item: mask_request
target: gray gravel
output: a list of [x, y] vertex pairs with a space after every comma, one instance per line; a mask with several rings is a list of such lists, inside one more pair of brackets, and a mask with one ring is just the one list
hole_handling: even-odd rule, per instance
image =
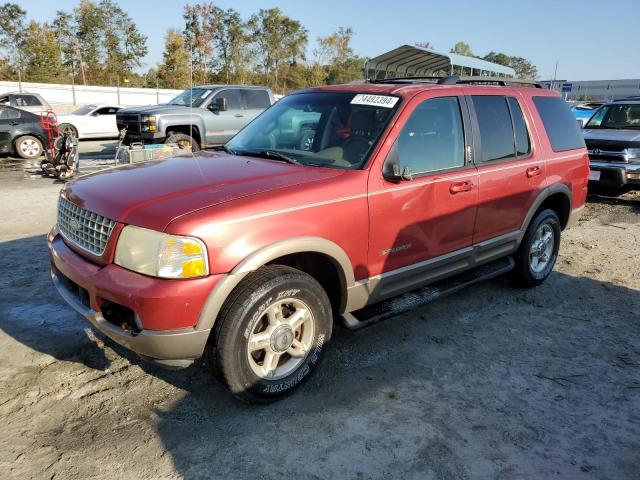
[[61, 184], [49, 179], [25, 179], [21, 171], [9, 169], [0, 173], [0, 418], [0, 478], [111, 479], [201, 478], [508, 479], [640, 479], [640, 227], [640, 195], [629, 193], [618, 199], [595, 197], [588, 206], [586, 219], [564, 236], [558, 267], [547, 283], [534, 290], [514, 290], [501, 278], [355, 333], [338, 328], [317, 374], [293, 396], [272, 406], [249, 407], [232, 399], [200, 364], [176, 373], [150, 367], [103, 337], [94, 335], [54, 292], [49, 276], [44, 234], [54, 222], [55, 199]]

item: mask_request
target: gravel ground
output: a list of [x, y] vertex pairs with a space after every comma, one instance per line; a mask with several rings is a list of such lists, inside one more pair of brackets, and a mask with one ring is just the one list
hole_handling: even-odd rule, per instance
[[556, 270], [545, 284], [533, 290], [513, 290], [505, 278], [489, 282], [358, 332], [338, 328], [317, 374], [293, 396], [272, 406], [247, 406], [231, 398], [200, 364], [183, 371], [165, 371], [147, 365], [103, 337], [92, 333], [55, 293], [50, 280], [44, 234], [54, 222], [55, 199], [60, 185], [49, 179], [25, 179], [22, 171], [0, 171], [0, 423], [0, 478], [77, 479], [235, 478], [542, 479], [640, 479], [640, 220], [640, 195], [630, 192], [618, 198], [592, 196], [582, 223], [565, 233]]

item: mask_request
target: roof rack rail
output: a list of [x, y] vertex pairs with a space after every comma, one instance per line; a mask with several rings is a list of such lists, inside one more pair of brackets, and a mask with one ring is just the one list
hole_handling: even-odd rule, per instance
[[536, 88], [543, 88], [542, 84], [534, 80], [514, 78], [479, 76], [463, 76], [451, 75], [449, 76], [427, 76], [405, 77], [398, 77], [370, 80], [371, 83], [410, 83], [423, 82], [436, 83], [442, 85], [470, 84], [485, 85], [516, 86], [528, 86]]

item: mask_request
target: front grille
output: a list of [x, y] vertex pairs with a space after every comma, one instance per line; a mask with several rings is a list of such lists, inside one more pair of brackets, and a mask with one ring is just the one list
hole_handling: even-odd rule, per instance
[[107, 218], [79, 207], [60, 195], [58, 203], [57, 223], [59, 229], [65, 238], [74, 244], [86, 251], [97, 256], [101, 256], [104, 252], [111, 233], [116, 222]]
[[132, 133], [139, 134], [141, 130], [140, 123], [140, 119], [139, 115], [135, 114], [128, 114], [126, 115], [117, 115], [116, 120], [118, 130], [121, 130], [122, 128], [126, 128], [128, 133]]

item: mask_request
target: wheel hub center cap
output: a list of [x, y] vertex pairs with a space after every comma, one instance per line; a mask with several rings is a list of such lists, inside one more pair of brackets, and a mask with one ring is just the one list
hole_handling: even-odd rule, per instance
[[290, 327], [286, 325], [282, 325], [274, 330], [270, 338], [270, 343], [272, 350], [279, 353], [284, 352], [290, 348], [294, 340], [294, 333]]

